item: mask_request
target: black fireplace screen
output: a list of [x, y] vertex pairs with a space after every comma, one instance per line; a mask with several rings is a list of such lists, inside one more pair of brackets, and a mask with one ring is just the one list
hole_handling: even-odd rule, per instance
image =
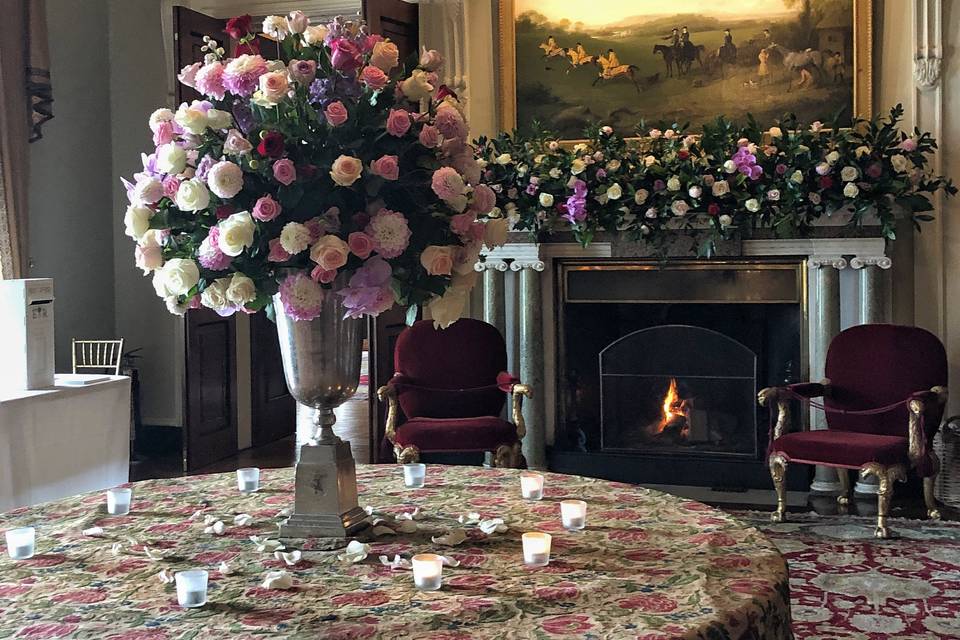
[[757, 355], [741, 343], [717, 331], [689, 325], [662, 325], [633, 332], [615, 341], [599, 353], [602, 449], [609, 450], [710, 454], [755, 457], [758, 453], [756, 400], [757, 380]]

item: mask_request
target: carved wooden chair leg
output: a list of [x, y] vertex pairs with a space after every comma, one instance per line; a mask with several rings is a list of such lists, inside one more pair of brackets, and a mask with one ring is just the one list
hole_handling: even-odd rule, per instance
[[418, 448], [412, 445], [405, 447], [401, 447], [400, 445], [396, 445], [394, 449], [398, 464], [407, 464], [420, 462], [420, 452]]
[[849, 503], [850, 487], [850, 481], [848, 469], [843, 468], [837, 468], [836, 471], [841, 488], [841, 492], [837, 497], [837, 502], [842, 513], [846, 513], [846, 510]]
[[510, 468], [513, 466], [514, 450], [512, 445], [501, 444], [495, 449], [492, 460], [493, 467], [498, 468]]
[[780, 454], [772, 454], [769, 459], [769, 467], [777, 497], [777, 506], [775, 511], [771, 516], [772, 522], [783, 522], [786, 518], [786, 511], [785, 500], [786, 496], [785, 481], [786, 466], [787, 466], [786, 458]]
[[878, 512], [875, 536], [881, 539], [886, 539], [890, 537], [890, 532], [886, 524], [893, 492], [893, 483], [898, 480], [902, 482], [906, 480], [906, 469], [904, 465], [895, 465], [887, 467], [874, 462], [863, 465], [860, 471], [861, 478], [865, 478], [873, 474], [878, 480]]
[[931, 475], [923, 478], [923, 488], [924, 496], [928, 517], [933, 520], [939, 520], [941, 516], [935, 494], [935, 482], [940, 470], [940, 462], [938, 457], [932, 452], [929, 453], [933, 466], [933, 471]]

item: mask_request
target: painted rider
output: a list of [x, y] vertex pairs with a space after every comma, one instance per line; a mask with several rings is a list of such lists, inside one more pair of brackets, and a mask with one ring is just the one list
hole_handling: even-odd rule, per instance
[[670, 42], [670, 46], [675, 49], [679, 49], [680, 43], [679, 30], [674, 26], [670, 35], [663, 37], [663, 40]]
[[581, 42], [577, 42], [574, 51], [574, 65], [579, 65], [583, 64], [590, 56], [586, 51]]
[[721, 62], [728, 64], [732, 64], [736, 62], [737, 52], [737, 48], [733, 41], [733, 38], [729, 27], [723, 31], [723, 44], [720, 48], [719, 53]]
[[538, 46], [544, 51], [544, 55], [550, 56], [560, 49], [559, 48], [555, 39], [551, 34], [547, 39], [545, 43], [542, 43]]

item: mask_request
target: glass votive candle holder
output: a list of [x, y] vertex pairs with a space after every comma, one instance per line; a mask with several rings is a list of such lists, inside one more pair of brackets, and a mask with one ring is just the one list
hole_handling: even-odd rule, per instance
[[442, 580], [442, 568], [443, 564], [441, 556], [432, 553], [414, 555], [411, 561], [415, 586], [422, 591], [434, 591], [440, 589]]
[[423, 488], [425, 481], [426, 465], [422, 463], [403, 464], [404, 483], [406, 487], [413, 488]]
[[237, 470], [237, 483], [239, 491], [243, 493], [251, 493], [259, 491], [260, 477], [260, 469], [255, 467], [249, 468], [241, 468]]
[[524, 499], [537, 501], [542, 499], [543, 495], [543, 490], [544, 478], [541, 474], [533, 472], [520, 472], [521, 494]]
[[190, 570], [175, 573], [175, 579], [178, 603], [181, 607], [188, 608], [192, 608], [201, 607], [207, 603], [208, 573], [206, 570]]
[[552, 538], [550, 534], [538, 532], [522, 533], [522, 542], [524, 563], [529, 566], [545, 566], [549, 564], [550, 556], [551, 542]]
[[7, 530], [5, 535], [6, 539], [7, 550], [9, 557], [15, 560], [25, 560], [33, 557], [35, 550], [35, 529], [32, 527], [25, 527]]
[[127, 515], [130, 511], [132, 496], [132, 489], [128, 488], [113, 488], [106, 491], [107, 507], [107, 512], [112, 515]]
[[560, 505], [561, 507], [561, 515], [562, 525], [565, 529], [573, 531], [581, 530], [585, 528], [587, 503], [581, 500], [563, 500]]

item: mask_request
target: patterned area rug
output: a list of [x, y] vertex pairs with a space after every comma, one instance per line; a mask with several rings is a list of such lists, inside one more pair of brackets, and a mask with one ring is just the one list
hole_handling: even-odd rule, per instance
[[762, 530], [780, 549], [789, 564], [793, 625], [795, 636], [806, 640], [867, 639], [960, 639], [960, 523], [890, 519], [890, 529], [900, 537], [888, 540], [873, 539], [874, 519], [848, 516], [818, 516], [814, 514], [789, 514], [790, 521], [778, 525], [769, 521], [769, 513], [738, 511], [734, 515]]

